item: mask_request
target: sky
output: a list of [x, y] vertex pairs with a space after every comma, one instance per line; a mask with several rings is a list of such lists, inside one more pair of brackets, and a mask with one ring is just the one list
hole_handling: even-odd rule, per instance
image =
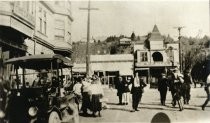
[[[210, 30], [209, 11], [209, 0], [146, 0], [132, 0], [128, 1], [124, 0], [111, 1], [91, 0], [91, 7], [100, 9], [91, 11], [90, 28], [90, 36], [95, 38], [99, 37], [110, 36], [117, 35], [115, 36], [123, 35], [130, 36], [133, 31], [136, 34], [141, 36], [151, 32], [155, 24], [157, 25], [159, 30], [161, 34], [165, 35], [169, 34], [172, 38], [177, 39], [178, 31], [174, 27], [180, 26], [184, 26], [184, 27], [181, 33], [184, 36], [201, 37], [204, 35], [210, 35], [209, 28]], [[84, 1], [72, 1], [72, 13], [74, 20], [72, 23], [72, 42], [83, 40], [87, 37], [87, 11], [78, 9], [81, 8], [85, 8], [89, 5], [87, 1], [83, 0]]]

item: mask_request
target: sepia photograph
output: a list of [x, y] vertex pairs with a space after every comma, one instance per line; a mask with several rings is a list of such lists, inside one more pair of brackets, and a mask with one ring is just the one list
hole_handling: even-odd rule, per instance
[[210, 71], [210, 0], [0, 0], [0, 123], [210, 123]]

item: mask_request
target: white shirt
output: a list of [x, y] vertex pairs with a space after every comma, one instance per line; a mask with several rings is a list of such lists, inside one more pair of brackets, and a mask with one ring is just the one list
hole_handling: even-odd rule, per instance
[[140, 87], [140, 81], [138, 76], [134, 78], [134, 87]]
[[99, 84], [92, 84], [91, 83], [90, 88], [89, 94], [92, 95], [96, 94], [100, 94], [104, 95], [103, 89], [101, 85]]
[[82, 84], [80, 83], [76, 83], [73, 88], [74, 93], [78, 95], [81, 95], [81, 90]]
[[90, 83], [86, 81], [82, 81], [83, 89], [82, 87], [84, 93], [85, 92], [89, 92], [89, 87], [91, 83]]

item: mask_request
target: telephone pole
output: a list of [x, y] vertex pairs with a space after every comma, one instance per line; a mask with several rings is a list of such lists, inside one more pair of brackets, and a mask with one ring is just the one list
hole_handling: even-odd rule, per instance
[[86, 73], [89, 77], [90, 73], [90, 59], [89, 48], [90, 34], [90, 11], [93, 10], [98, 10], [98, 8], [91, 8], [90, 5], [90, 0], [88, 2], [88, 8], [80, 8], [80, 10], [87, 10], [88, 11], [87, 22], [87, 38], [86, 53]]
[[175, 27], [173, 28], [178, 29], [179, 37], [178, 35], [179, 45], [179, 58], [180, 68], [180, 72], [184, 71], [183, 70], [183, 65], [182, 61], [183, 63], [182, 59], [183, 61], [182, 57], [182, 53], [181, 40], [181, 30], [186, 27], [182, 26], [178, 26], [180, 27]]

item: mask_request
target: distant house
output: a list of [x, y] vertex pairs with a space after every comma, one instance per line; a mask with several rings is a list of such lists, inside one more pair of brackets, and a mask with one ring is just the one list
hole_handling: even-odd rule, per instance
[[158, 78], [160, 77], [161, 73], [166, 72], [166, 70], [171, 68], [178, 67], [179, 67], [179, 50], [178, 43], [168, 43], [166, 44], [165, 45], [163, 36], [160, 33], [158, 29], [157, 25], [155, 25], [151, 33], [149, 33], [145, 41], [143, 43], [142, 40], [138, 43], [135, 43], [134, 46], [134, 68], [134, 72], [139, 72], [140, 75], [144, 77], [145, 81], [149, 83], [150, 82], [157, 82]]
[[129, 38], [122, 38], [121, 40], [120, 38], [119, 44], [122, 45], [131, 45], [132, 40]]

